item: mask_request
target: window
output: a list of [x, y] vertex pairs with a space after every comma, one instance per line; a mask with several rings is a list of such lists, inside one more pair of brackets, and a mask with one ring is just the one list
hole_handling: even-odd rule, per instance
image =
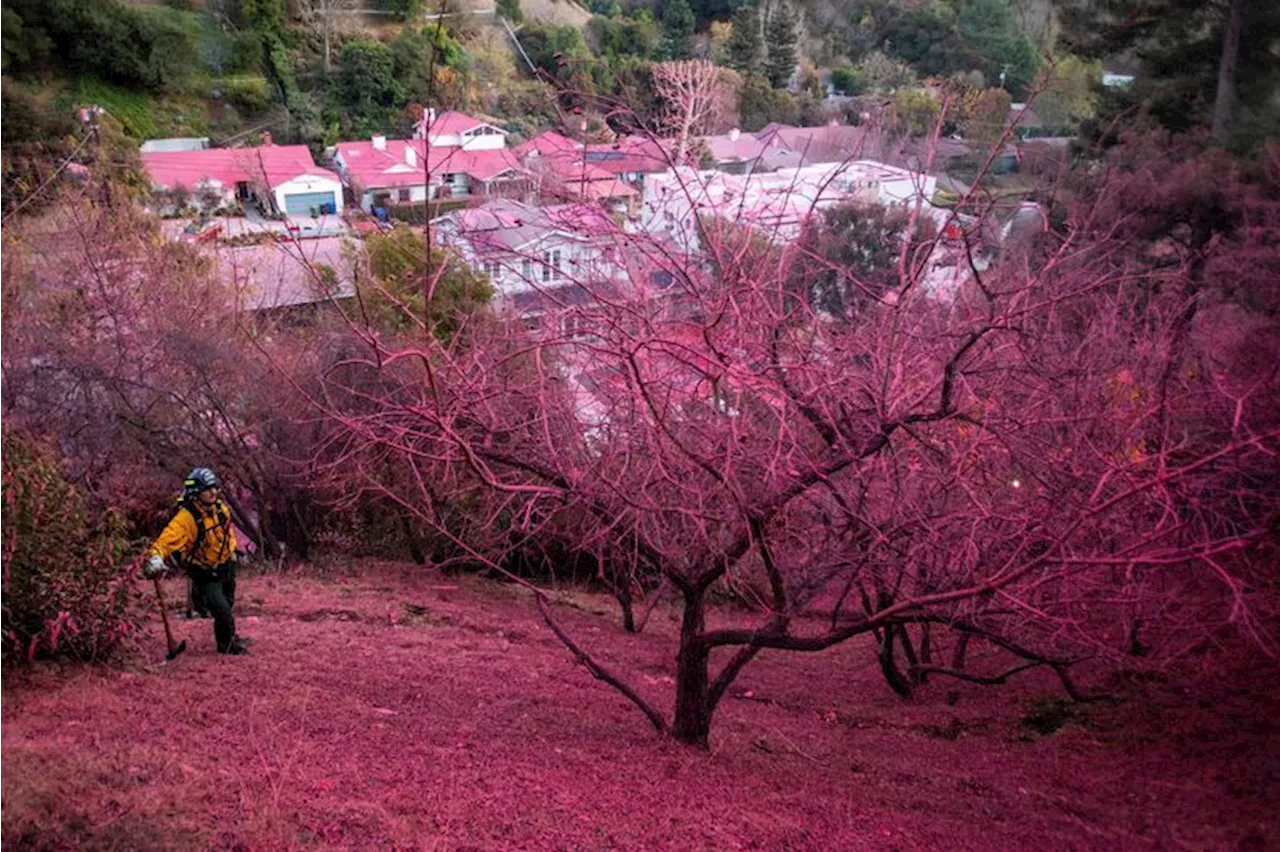
[[542, 252], [542, 281], [558, 280], [562, 278], [561, 259], [561, 250], [555, 249]]
[[528, 281], [532, 281], [534, 277], [533, 259], [524, 258], [521, 263], [522, 277]]
[[483, 272], [487, 275], [491, 282], [497, 283], [500, 280], [502, 268], [500, 264], [494, 260], [482, 260], [482, 266]]
[[576, 337], [586, 335], [589, 329], [589, 325], [580, 314], [575, 311], [566, 313], [561, 318], [561, 328], [564, 335], [570, 337]]
[[402, 203], [411, 201], [411, 190], [407, 188], [400, 188], [398, 192], [397, 200]]

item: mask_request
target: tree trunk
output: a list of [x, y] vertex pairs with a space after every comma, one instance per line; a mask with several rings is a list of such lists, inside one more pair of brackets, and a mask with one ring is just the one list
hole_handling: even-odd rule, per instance
[[952, 658], [951, 667], [957, 671], [964, 671], [965, 667], [967, 647], [970, 639], [969, 635], [966, 633], [959, 636], [955, 645]]
[[900, 628], [894, 625], [887, 625], [884, 630], [880, 651], [880, 662], [883, 674], [889, 686], [902, 698], [909, 699], [912, 695], [912, 687], [910, 683], [898, 670], [895, 658], [894, 643], [895, 636]]
[[421, 542], [413, 526], [409, 513], [403, 509], [399, 509], [398, 513], [401, 526], [411, 557], [415, 564], [422, 566], [427, 562], [426, 555]]
[[1230, 4], [1224, 24], [1223, 40], [1212, 120], [1212, 136], [1215, 142], [1223, 145], [1228, 138], [1230, 123], [1236, 100], [1236, 84], [1241, 32], [1243, 24], [1243, 8], [1245, 0], [1230, 0]]
[[615, 596], [621, 606], [624, 630], [628, 633], [636, 633], [637, 629], [634, 614], [634, 604], [630, 579], [629, 577], [613, 578]]
[[682, 165], [687, 151], [689, 136], [692, 125], [692, 112], [693, 104], [690, 104], [681, 124], [678, 141], [677, 153], [675, 159], [676, 165]]
[[331, 33], [331, 28], [329, 22], [326, 22], [323, 28], [323, 40], [324, 70], [326, 75], [330, 74], [332, 70], [331, 53], [331, 46], [332, 42]]
[[700, 587], [684, 590], [685, 604], [677, 662], [676, 685], [676, 705], [672, 735], [679, 741], [704, 748], [708, 746], [710, 721], [709, 682], [709, 650], [702, 644], [701, 637], [704, 627], [705, 590]]

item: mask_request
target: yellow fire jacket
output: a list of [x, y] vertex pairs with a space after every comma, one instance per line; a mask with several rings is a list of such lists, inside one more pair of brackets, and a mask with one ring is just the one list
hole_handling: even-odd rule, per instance
[[[232, 527], [230, 513], [224, 502], [219, 498], [211, 508], [197, 507], [198, 519], [184, 503], [148, 551], [149, 555], [159, 555], [162, 559], [178, 552], [184, 560], [198, 567], [213, 568], [230, 560], [236, 551], [236, 537]], [[204, 533], [197, 553], [190, 552], [197, 539], [197, 522], [204, 526]]]

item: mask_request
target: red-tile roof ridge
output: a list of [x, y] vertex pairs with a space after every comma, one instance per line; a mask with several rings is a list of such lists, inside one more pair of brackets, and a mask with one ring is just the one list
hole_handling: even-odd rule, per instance
[[144, 153], [140, 155], [143, 166], [156, 184], [163, 187], [192, 186], [210, 178], [226, 186], [240, 182], [263, 181], [271, 188], [304, 174], [321, 175], [336, 179], [333, 173], [316, 165], [307, 145], [265, 145], [251, 148], [218, 148], [189, 151], [165, 151]]

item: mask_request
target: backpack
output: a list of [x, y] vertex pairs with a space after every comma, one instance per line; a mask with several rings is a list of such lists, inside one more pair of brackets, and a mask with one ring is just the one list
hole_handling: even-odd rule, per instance
[[[178, 506], [180, 510], [184, 509], [191, 514], [196, 526], [196, 536], [191, 546], [184, 552], [177, 552], [173, 554], [178, 567], [183, 570], [189, 572], [193, 570], [209, 570], [204, 566], [199, 566], [194, 563], [195, 556], [200, 550], [207, 532], [203, 521], [204, 513], [200, 510], [195, 502], [184, 495], [178, 499]], [[230, 519], [229, 513], [219, 516], [215, 505], [214, 513], [215, 519], [220, 523], [229, 523]]]

